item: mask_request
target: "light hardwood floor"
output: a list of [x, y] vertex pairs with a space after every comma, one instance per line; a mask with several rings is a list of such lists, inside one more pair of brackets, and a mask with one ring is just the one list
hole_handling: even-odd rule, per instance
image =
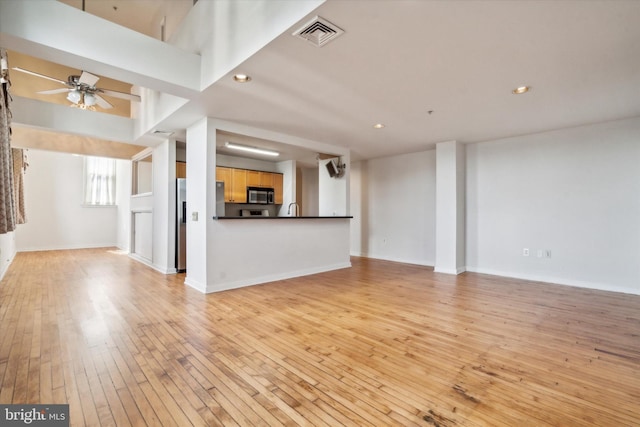
[[164, 276], [110, 249], [18, 253], [0, 285], [0, 403], [70, 403], [71, 425], [230, 426], [270, 425], [459, 426], [640, 426], [640, 297], [466, 273], [456, 277], [433, 273], [431, 268], [356, 258], [349, 269], [208, 295], [204, 295], [183, 285], [184, 275]]

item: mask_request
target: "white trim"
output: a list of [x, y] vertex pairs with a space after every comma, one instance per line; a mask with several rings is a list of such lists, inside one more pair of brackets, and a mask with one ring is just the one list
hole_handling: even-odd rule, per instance
[[167, 267], [154, 264], [153, 265], [152, 267], [157, 271], [161, 273], [166, 275], [173, 274], [177, 274], [177, 269], [175, 268], [170, 268], [172, 267], [167, 268]]
[[98, 243], [89, 245], [85, 244], [77, 245], [67, 245], [51, 247], [47, 246], [37, 247], [21, 248], [18, 252], [26, 252], [43, 251], [66, 250], [86, 249], [105, 248], [113, 248], [118, 246], [115, 242], [109, 242], [107, 243]]
[[145, 265], [162, 274], [168, 275], [169, 274], [176, 274], [177, 270], [174, 268], [165, 268], [161, 266], [156, 265], [149, 260], [134, 253], [128, 253], [128, 256], [132, 259]]
[[434, 267], [434, 272], [437, 273], [442, 273], [446, 274], [457, 275], [462, 273], [466, 271], [466, 267], [459, 267], [455, 269], [448, 269], [436, 267]]
[[375, 259], [394, 262], [415, 265], [423, 266], [428, 267], [434, 267], [434, 261], [425, 261], [414, 259], [407, 259], [401, 258], [391, 257], [380, 255], [371, 254], [364, 252], [357, 253], [353, 252], [349, 255], [359, 257]]
[[[270, 275], [233, 282], [210, 285], [206, 285], [206, 293], [218, 292], [233, 289], [282, 280], [331, 271], [345, 268], [349, 268], [352, 266], [350, 262], [344, 262], [346, 263], [341, 263], [294, 271]], [[198, 286], [201, 285], [192, 282], [188, 283], [186, 279], [184, 283], [196, 289], [201, 290]]]
[[150, 267], [155, 269], [153, 264], [152, 261], [137, 254], [138, 253], [131, 252], [127, 255], [136, 261], [137, 261]]
[[131, 161], [134, 161], [142, 159], [147, 157], [148, 156], [153, 154], [153, 151], [154, 147], [148, 147], [131, 157]]
[[207, 293], [207, 289], [206, 285], [192, 279], [188, 277], [186, 277], [184, 283], [188, 286], [202, 293]]
[[540, 282], [558, 285], [567, 286], [613, 292], [636, 295], [640, 295], [640, 288], [634, 289], [617, 286], [612, 286], [601, 283], [589, 282], [578, 280], [572, 280], [550, 276], [540, 275], [530, 275], [513, 272], [508, 272], [497, 270], [472, 267], [467, 266], [466, 270], [470, 272], [506, 277], [524, 280]]
[[[10, 266], [14, 260], [15, 256], [17, 252], [15, 251], [14, 251], [11, 257], [8, 259], [6, 265], [5, 263], [6, 268], [5, 268], [1, 271], [0, 272], [0, 280], [1, 282]], [[0, 264], [0, 267], [2, 267], [2, 264]]]

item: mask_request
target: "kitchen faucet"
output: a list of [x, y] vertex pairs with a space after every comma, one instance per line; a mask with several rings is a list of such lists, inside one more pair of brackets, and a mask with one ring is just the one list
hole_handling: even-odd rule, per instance
[[287, 215], [291, 215], [291, 206], [294, 205], [296, 209], [295, 208], [295, 212], [293, 216], [296, 216], [296, 218], [299, 214], [299, 205], [295, 202], [293, 202], [289, 204], [288, 209]]

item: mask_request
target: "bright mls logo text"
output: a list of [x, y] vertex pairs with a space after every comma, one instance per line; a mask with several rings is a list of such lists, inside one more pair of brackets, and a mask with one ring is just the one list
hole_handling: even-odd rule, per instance
[[30, 425], [33, 423], [35, 427], [39, 425], [46, 426], [68, 426], [68, 405], [1, 405], [3, 410], [0, 414], [4, 415], [4, 420], [0, 419], [0, 425]]

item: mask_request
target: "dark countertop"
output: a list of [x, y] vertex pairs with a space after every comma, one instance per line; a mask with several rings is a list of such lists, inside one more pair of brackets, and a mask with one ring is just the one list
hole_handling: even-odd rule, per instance
[[354, 216], [295, 216], [297, 217], [289, 216], [226, 216], [220, 217], [214, 216], [213, 219], [216, 220], [229, 220], [236, 219], [247, 220], [251, 219], [252, 220], [256, 219], [265, 220], [282, 220], [311, 219], [352, 219]]

